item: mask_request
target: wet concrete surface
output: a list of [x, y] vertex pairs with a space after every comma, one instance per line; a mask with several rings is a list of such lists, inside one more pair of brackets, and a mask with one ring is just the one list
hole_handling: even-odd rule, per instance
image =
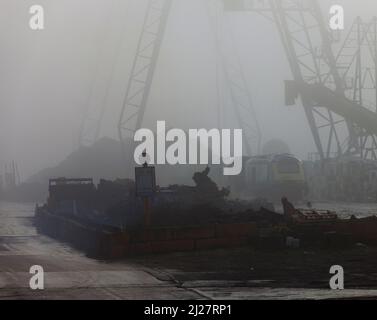
[[[147, 271], [143, 270], [143, 267], [130, 262], [120, 263], [110, 263], [89, 259], [83, 254], [71, 248], [66, 244], [59, 243], [54, 240], [44, 236], [38, 235], [32, 223], [34, 204], [20, 204], [0, 203], [0, 299], [196, 299], [202, 297], [189, 289], [177, 287], [175, 283], [169, 280], [160, 279]], [[32, 275], [28, 272], [33, 265], [39, 265], [43, 267], [45, 272], [45, 290], [36, 291], [29, 289], [29, 281]]]
[[[331, 299], [372, 298], [377, 297], [377, 249], [362, 247], [334, 251], [300, 250], [258, 251], [251, 248], [244, 248], [147, 256], [110, 262], [99, 261], [88, 258], [68, 245], [38, 234], [33, 226], [34, 204], [0, 203], [0, 299]], [[345, 270], [345, 290], [338, 291], [330, 290], [327, 284], [330, 278], [329, 269], [332, 264], [341, 264]], [[32, 265], [41, 265], [45, 272], [45, 290], [34, 291], [29, 288], [30, 277], [29, 270]]]

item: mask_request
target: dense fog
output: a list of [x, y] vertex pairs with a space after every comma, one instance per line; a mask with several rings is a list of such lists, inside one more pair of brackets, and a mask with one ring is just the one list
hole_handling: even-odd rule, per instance
[[[80, 125], [88, 109], [106, 106], [99, 136], [117, 139], [117, 124], [146, 7], [147, 0], [2, 0], [0, 15], [0, 162], [2, 166], [12, 160], [17, 161], [22, 180], [45, 168], [56, 165], [78, 147]], [[221, 92], [224, 86], [214, 33], [209, 22], [209, 14], [203, 0], [174, 0], [149, 99], [143, 126], [154, 128], [157, 120], [165, 120], [170, 127], [189, 128], [209, 128], [219, 126], [218, 106], [223, 104]], [[315, 151], [315, 146], [301, 105], [288, 107], [284, 105], [284, 80], [292, 78], [284, 51], [274, 24], [255, 13], [231, 13], [216, 18], [228, 20], [235, 36], [235, 45], [232, 49], [240, 55], [241, 62], [252, 97], [264, 142], [278, 137], [289, 145], [291, 152], [306, 159], [308, 152]], [[368, 19], [377, 14], [377, 3], [373, 0], [347, 0], [329, 1], [320, 1], [325, 18], [332, 3], [344, 4], [347, 29], [355, 18], [358, 14]], [[36, 32], [29, 29], [29, 7], [37, 2], [45, 8], [45, 30]], [[238, 127], [236, 119], [226, 115], [229, 110], [220, 114], [220, 126], [227, 128]]]

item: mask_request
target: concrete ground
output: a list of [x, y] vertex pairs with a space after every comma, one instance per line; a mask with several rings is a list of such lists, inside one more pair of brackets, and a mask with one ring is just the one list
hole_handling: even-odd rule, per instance
[[[315, 252], [257, 252], [249, 248], [191, 253], [178, 253], [135, 258], [112, 262], [99, 261], [88, 258], [82, 253], [50, 238], [37, 234], [32, 222], [34, 205], [26, 204], [0, 203], [0, 299], [299, 299], [372, 298], [377, 297], [377, 256], [376, 251], [351, 252], [349, 255], [328, 253], [319, 255]], [[328, 267], [339, 260], [348, 271], [346, 281], [346, 290], [336, 291], [328, 290]], [[30, 289], [29, 282], [31, 275], [28, 270], [34, 265], [43, 266], [45, 273], [45, 289], [36, 291]], [[362, 266], [367, 262], [367, 270]]]

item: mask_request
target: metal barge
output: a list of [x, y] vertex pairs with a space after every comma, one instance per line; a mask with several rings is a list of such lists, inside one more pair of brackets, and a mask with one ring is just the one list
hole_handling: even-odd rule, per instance
[[200, 203], [184, 213], [172, 199], [176, 198], [181, 204], [186, 196], [192, 204], [198, 187], [185, 187], [181, 193], [176, 190], [168, 193], [162, 192], [153, 203], [153, 218], [147, 225], [143, 212], [143, 203], [134, 196], [134, 185], [128, 181], [109, 182], [103, 181], [96, 187], [91, 179], [56, 179], [50, 181], [50, 195], [46, 204], [36, 207], [35, 222], [39, 232], [68, 243], [81, 250], [89, 256], [102, 259], [115, 259], [138, 254], [150, 254], [180, 251], [189, 251], [250, 245], [260, 248], [273, 248], [280, 249], [287, 246], [287, 239], [297, 239], [299, 246], [319, 246], [325, 248], [330, 248], [361, 243], [368, 245], [377, 245], [377, 218], [373, 216], [361, 219], [353, 217], [346, 220], [339, 219], [335, 212], [308, 209], [296, 209], [286, 198], [282, 199], [284, 214], [279, 214], [262, 207], [257, 211], [252, 209], [241, 212], [229, 212]]

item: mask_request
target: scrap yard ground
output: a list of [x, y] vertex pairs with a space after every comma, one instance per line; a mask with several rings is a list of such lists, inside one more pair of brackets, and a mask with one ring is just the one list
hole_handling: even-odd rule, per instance
[[[234, 249], [143, 256], [111, 262], [98, 261], [86, 257], [69, 246], [42, 235], [38, 235], [33, 224], [34, 204], [0, 203], [0, 299], [196, 299], [290, 299], [377, 298], [377, 249], [365, 247], [360, 244], [351, 248], [336, 250], [303, 249], [281, 250], [257, 250], [250, 247]], [[345, 290], [335, 291], [328, 289], [330, 266], [336, 264], [343, 265], [345, 272]], [[41, 265], [45, 271], [45, 290], [33, 291], [29, 288], [29, 268], [33, 265]]]

